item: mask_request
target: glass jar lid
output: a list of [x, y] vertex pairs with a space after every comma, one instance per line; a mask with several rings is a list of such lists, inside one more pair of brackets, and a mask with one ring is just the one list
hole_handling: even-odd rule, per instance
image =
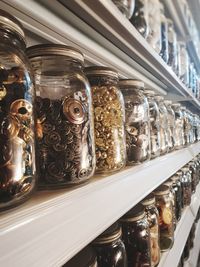
[[90, 67], [86, 67], [84, 70], [85, 74], [88, 76], [107, 76], [107, 75], [114, 78], [118, 79], [118, 72], [115, 70], [111, 68], [102, 66], [92, 66]]
[[0, 9], [0, 27], [7, 31], [11, 31], [16, 33], [24, 42], [25, 44], [25, 35], [23, 27], [21, 23], [14, 17], [5, 11]]
[[[142, 80], [132, 79], [120, 79], [119, 82], [120, 87], [129, 87], [130, 86], [142, 88], [144, 89], [144, 82], [140, 81]], [[120, 88], [122, 89], [124, 88]]]
[[116, 222], [113, 224], [100, 235], [91, 243], [96, 244], [103, 244], [110, 243], [120, 238], [122, 234], [121, 228], [118, 222]]
[[150, 205], [155, 204], [155, 195], [154, 197], [153, 193], [151, 193], [148, 195], [141, 201], [142, 205], [146, 206]]
[[129, 222], [136, 221], [141, 219], [145, 216], [145, 212], [144, 208], [142, 204], [138, 204], [135, 206], [124, 215], [121, 219], [122, 223], [123, 221], [125, 222]]
[[77, 60], [83, 64], [84, 62], [84, 57], [82, 53], [77, 49], [72, 47], [59, 44], [42, 44], [38, 45], [35, 45], [28, 48], [26, 52], [27, 52], [27, 56], [30, 58], [45, 56], [50, 56], [52, 55], [59, 56], [57, 55], [64, 56]]
[[96, 257], [97, 259], [95, 252], [91, 247], [87, 246], [76, 255], [73, 258], [63, 265], [63, 267], [96, 267]]
[[155, 197], [156, 196], [169, 194], [169, 186], [168, 186], [164, 184], [160, 185], [154, 192]]

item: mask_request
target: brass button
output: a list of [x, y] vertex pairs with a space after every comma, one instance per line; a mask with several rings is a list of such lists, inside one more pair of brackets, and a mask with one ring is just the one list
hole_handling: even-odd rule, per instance
[[7, 91], [4, 85], [2, 84], [0, 87], [0, 101], [6, 96], [7, 92]]
[[1, 128], [1, 133], [6, 136], [6, 138], [10, 139], [15, 138], [18, 134], [20, 129], [20, 125], [19, 121], [16, 117], [12, 115], [7, 115], [9, 116], [5, 117], [2, 123]]
[[84, 108], [81, 102], [78, 100], [70, 98], [66, 98], [63, 104], [63, 112], [66, 117], [71, 123], [78, 124], [82, 124], [84, 121], [85, 117], [85, 113]]
[[30, 119], [33, 112], [32, 104], [26, 100], [22, 99], [19, 99], [15, 101], [11, 104], [10, 108], [10, 112], [17, 115], [20, 119], [25, 120]]

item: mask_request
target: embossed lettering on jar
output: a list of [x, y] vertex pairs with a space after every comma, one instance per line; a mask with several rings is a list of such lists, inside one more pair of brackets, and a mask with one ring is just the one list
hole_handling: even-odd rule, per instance
[[124, 124], [125, 120], [124, 103], [123, 97], [118, 85], [118, 74], [115, 70], [105, 67], [101, 67], [95, 66], [86, 68], [85, 71], [91, 85], [92, 94], [93, 98], [94, 116], [95, 137], [96, 153], [96, 172], [109, 172], [116, 171], [120, 169], [125, 166], [126, 160], [126, 152], [125, 133]]
[[35, 187], [36, 182], [35, 169], [35, 153], [34, 130], [34, 113], [33, 109], [34, 105], [34, 89], [32, 81], [32, 77], [28, 60], [25, 54], [25, 50], [26, 46], [24, 32], [21, 24], [13, 17], [0, 9], [0, 36], [1, 40], [0, 45], [0, 56], [1, 60], [0, 65], [0, 171], [1, 175], [0, 184], [0, 209], [5, 209], [18, 204], [25, 200], [32, 192]]
[[144, 207], [140, 204], [138, 204], [128, 212], [121, 218], [123, 238], [125, 245], [127, 253], [128, 261], [128, 266], [134, 267], [143, 266], [150, 267], [151, 265], [151, 252], [150, 233], [149, 222], [148, 224], [147, 216], [145, 212]]
[[141, 163], [149, 159], [151, 154], [150, 139], [150, 128], [149, 111], [149, 107], [146, 96], [144, 94], [144, 82], [137, 80], [131, 80], [127, 79], [125, 80], [120, 80], [119, 85], [123, 95], [125, 104], [125, 118], [126, 116], [125, 123], [126, 137], [127, 159], [127, 164], [132, 165], [136, 164]]
[[40, 187], [54, 188], [74, 184], [80, 183], [87, 180], [93, 175], [95, 167], [94, 134], [92, 104], [89, 84], [83, 72], [84, 59], [81, 52], [71, 47], [60, 45], [48, 44], [50, 45], [41, 45], [30, 47], [27, 52], [35, 72], [35, 80], [37, 96], [36, 108], [37, 110], [37, 135], [38, 147], [37, 152], [40, 171], [40, 178], [39, 183]]
[[125, 247], [123, 242], [121, 238], [122, 233], [121, 228], [118, 223], [119, 222], [117, 222], [112, 225], [105, 231], [93, 241], [91, 245], [92, 245], [96, 252], [97, 253], [97, 257], [98, 267], [128, 267], [127, 264], [127, 257]]

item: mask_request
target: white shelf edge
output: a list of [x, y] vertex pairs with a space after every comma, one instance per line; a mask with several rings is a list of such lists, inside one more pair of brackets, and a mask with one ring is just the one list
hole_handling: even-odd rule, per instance
[[[200, 152], [200, 142], [187, 148], [173, 152], [167, 155], [143, 164], [139, 166], [131, 167], [106, 177], [96, 177], [89, 183], [73, 189], [65, 189], [47, 192], [37, 192], [31, 199], [21, 206], [0, 215], [0, 238], [2, 245], [0, 252], [0, 266], [4, 266], [8, 267], [13, 266], [13, 259], [15, 259], [16, 266], [24, 267], [31, 266], [60, 266], [70, 259], [74, 255], [132, 207], [150, 192], [194, 157], [192, 151]], [[162, 170], [160, 174], [158, 170]], [[137, 191], [133, 189], [137, 187]]]

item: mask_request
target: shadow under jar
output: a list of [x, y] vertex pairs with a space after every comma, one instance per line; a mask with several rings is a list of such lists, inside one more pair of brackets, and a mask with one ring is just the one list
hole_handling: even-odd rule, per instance
[[122, 233], [123, 239], [126, 249], [128, 260], [128, 267], [150, 267], [151, 265], [151, 251], [150, 234], [150, 230], [148, 220], [144, 208], [141, 204], [138, 204], [128, 212], [120, 219], [122, 226]]
[[37, 97], [36, 101], [37, 121], [37, 141], [38, 145], [37, 152], [40, 175], [39, 184], [40, 188], [53, 188], [76, 184], [80, 183], [87, 180], [93, 175], [95, 167], [94, 133], [93, 124], [93, 120], [92, 103], [89, 83], [83, 72], [84, 58], [80, 51], [63, 45], [49, 44], [44, 45], [37, 45], [27, 49], [27, 53], [30, 59], [35, 75], [35, 81]]
[[174, 235], [173, 214], [173, 208], [171, 198], [169, 194], [170, 194], [170, 190], [168, 186], [166, 185], [160, 185], [154, 192], [154, 193], [156, 200], [156, 206], [159, 212], [159, 217], [160, 237], [160, 245], [161, 251], [165, 251], [169, 250], [172, 246], [174, 242]]
[[106, 173], [116, 171], [120, 169], [125, 166], [126, 162], [126, 153], [125, 132], [124, 125], [125, 121], [124, 102], [122, 94], [119, 88], [118, 81], [118, 73], [114, 70], [110, 68], [98, 66], [91, 67], [85, 68], [85, 72], [89, 80], [91, 87], [93, 101], [94, 115], [95, 138], [96, 152], [96, 172], [101, 173]]
[[29, 61], [25, 54], [26, 45], [24, 32], [21, 24], [11, 15], [4, 11], [0, 10], [0, 59], [1, 57], [0, 64], [0, 171], [1, 175], [0, 182], [0, 210], [6, 209], [19, 204], [28, 198], [35, 188], [36, 183], [35, 160], [34, 123], [34, 113], [33, 109], [34, 105], [35, 95], [30, 68]]
[[90, 247], [88, 246], [83, 249], [76, 255], [70, 260], [61, 267], [98, 267], [97, 262], [97, 257], [95, 251]]
[[160, 140], [160, 115], [158, 106], [154, 98], [155, 94], [155, 92], [151, 90], [145, 90], [144, 93], [146, 96], [148, 101], [149, 107], [150, 126], [150, 131], [151, 149], [151, 159], [155, 158], [159, 156], [160, 156], [160, 151], [161, 147]]
[[144, 83], [138, 80], [133, 80], [125, 79], [119, 81], [119, 85], [124, 98], [125, 106], [125, 122], [126, 140], [127, 162], [128, 165], [133, 165], [138, 164], [150, 159], [151, 154], [150, 139], [150, 128], [149, 111], [149, 107], [147, 99], [144, 93]]
[[121, 240], [122, 232], [118, 222], [117, 222], [112, 225], [91, 243], [92, 247], [96, 250], [97, 256], [98, 267], [127, 267], [127, 257], [125, 247], [123, 241]]
[[153, 194], [151, 193], [141, 202], [145, 209], [147, 216], [147, 218], [149, 223], [150, 233], [151, 253], [151, 267], [153, 267], [157, 266], [160, 260], [160, 240], [159, 221], [159, 215], [158, 210], [155, 205], [155, 198]]

